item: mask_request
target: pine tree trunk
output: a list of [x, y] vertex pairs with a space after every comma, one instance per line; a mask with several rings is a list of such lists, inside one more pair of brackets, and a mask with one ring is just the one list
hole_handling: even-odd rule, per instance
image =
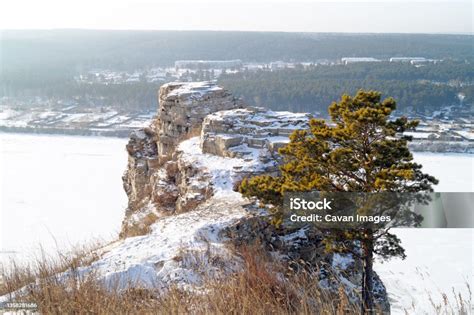
[[375, 314], [374, 304], [373, 299], [373, 246], [372, 231], [367, 231], [368, 238], [362, 242], [363, 258], [362, 290], [361, 313], [364, 314]]

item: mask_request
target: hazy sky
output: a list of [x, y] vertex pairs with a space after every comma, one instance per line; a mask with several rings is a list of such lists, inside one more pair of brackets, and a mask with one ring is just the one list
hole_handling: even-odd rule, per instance
[[0, 0], [0, 29], [36, 29], [61, 28], [118, 29], [201, 30], [244, 30], [330, 32], [388, 32], [447, 33], [472, 33], [473, 7], [472, 0], [450, 0], [413, 1], [391, 0], [354, 1], [280, 0], [219, 0], [181, 0], [175, 1], [161, 0]]

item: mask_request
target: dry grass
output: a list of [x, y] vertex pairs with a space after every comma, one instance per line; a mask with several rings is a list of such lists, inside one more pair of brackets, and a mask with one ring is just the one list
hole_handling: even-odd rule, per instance
[[128, 237], [138, 236], [145, 235], [149, 234], [151, 231], [151, 226], [158, 220], [158, 216], [157, 215], [153, 213], [148, 213], [143, 219], [138, 222], [126, 227], [126, 232], [124, 233]]
[[19, 265], [13, 260], [4, 266], [0, 266], [0, 296], [17, 290], [33, 282], [38, 279], [45, 279], [51, 276], [65, 271], [69, 269], [74, 270], [80, 267], [89, 265], [100, 257], [101, 248], [103, 248], [103, 243], [100, 241], [96, 241], [81, 247], [76, 247], [67, 253], [59, 253], [55, 256], [46, 254], [42, 249], [39, 256], [32, 260], [32, 262], [26, 265]]
[[473, 313], [472, 297], [472, 293], [470, 285], [468, 282], [465, 282], [468, 294], [468, 297], [463, 296], [460, 292], [456, 292], [453, 288], [451, 294], [451, 300], [446, 292], [440, 293], [440, 298], [438, 303], [435, 298], [429, 293], [429, 302], [433, 309], [433, 313], [441, 315], [447, 314], [466, 315]]
[[[16, 301], [37, 303], [40, 314], [253, 314], [360, 314], [358, 306], [350, 302], [344, 290], [340, 289], [338, 293], [331, 293], [320, 289], [314, 276], [303, 268], [296, 271], [265, 254], [257, 247], [242, 247], [237, 250], [244, 263], [244, 269], [222, 280], [209, 279], [204, 287], [191, 291], [186, 291], [173, 286], [165, 292], [154, 289], [136, 288], [121, 291], [118, 286], [110, 285], [106, 288], [93, 273], [82, 277], [76, 272], [77, 268], [91, 261], [91, 256], [79, 253], [71, 258], [62, 255], [61, 261], [41, 260], [32, 267], [26, 268], [17, 267], [2, 275], [5, 281], [0, 285], [0, 295], [16, 290], [36, 279], [36, 285], [28, 287]], [[456, 305], [452, 305], [445, 301], [437, 304], [432, 301], [433, 314], [469, 314], [471, 303], [458, 295]], [[71, 271], [66, 278], [57, 276], [57, 272], [68, 269]]]
[[[105, 287], [93, 273], [83, 277], [74, 271], [85, 262], [64, 257], [59, 263], [49, 260], [37, 262], [34, 267], [24, 268], [16, 268], [4, 275], [4, 283], [0, 285], [1, 294], [19, 289], [36, 279], [36, 285], [31, 285], [13, 300], [19, 302], [32, 302], [38, 304], [38, 311], [43, 314], [315, 314], [344, 314], [343, 309], [355, 311], [355, 307], [350, 304], [344, 294], [330, 296], [319, 289], [316, 285], [316, 280], [306, 273], [292, 273], [283, 265], [264, 255], [257, 248], [242, 248], [240, 252], [245, 268], [221, 281], [214, 279], [209, 279], [204, 287], [190, 292], [173, 287], [165, 292], [156, 290], [136, 288], [127, 290], [120, 290], [118, 286]], [[67, 277], [58, 277], [57, 272], [66, 270], [68, 265], [71, 271]], [[283, 276], [286, 272], [287, 279]]]

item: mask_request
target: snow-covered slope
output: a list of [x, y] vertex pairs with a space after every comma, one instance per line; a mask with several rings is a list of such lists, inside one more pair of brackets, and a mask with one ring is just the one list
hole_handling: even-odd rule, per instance
[[[240, 171], [257, 171], [263, 167], [258, 159], [258, 152], [251, 158], [228, 158], [202, 153], [199, 144], [199, 137], [195, 137], [181, 143], [177, 149], [179, 158], [201, 169], [204, 175], [209, 175], [214, 194], [190, 212], [162, 217], [151, 226], [151, 233], [146, 235], [127, 238], [116, 242], [108, 247], [108, 252], [90, 266], [82, 269], [84, 273], [94, 270], [101, 279], [112, 284], [120, 284], [121, 287], [129, 285], [151, 287], [155, 288], [166, 287], [171, 284], [180, 286], [193, 285], [199, 285], [204, 275], [216, 276], [236, 268], [238, 261], [226, 247], [224, 243], [225, 237], [219, 233], [224, 229], [247, 214], [243, 206], [249, 203], [237, 192], [233, 191], [233, 183]], [[212, 262], [217, 258], [222, 263], [214, 266]], [[189, 177], [190, 182], [194, 179]]]

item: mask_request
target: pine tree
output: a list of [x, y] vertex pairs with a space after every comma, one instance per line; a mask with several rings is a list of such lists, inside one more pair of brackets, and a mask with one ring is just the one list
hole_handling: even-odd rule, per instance
[[[402, 132], [413, 129], [419, 124], [404, 117], [390, 121], [390, 116], [396, 107], [396, 103], [392, 97], [382, 101], [380, 92], [359, 90], [354, 97], [343, 95], [340, 101], [329, 105], [330, 122], [320, 119], [311, 119], [309, 130], [295, 130], [291, 136], [289, 144], [279, 150], [284, 160], [278, 176], [262, 175], [242, 180], [239, 190], [245, 196], [258, 198], [261, 203], [270, 206], [275, 224], [282, 224], [284, 194], [294, 192], [306, 192], [310, 191], [375, 193], [386, 192], [407, 194], [432, 191], [432, 185], [438, 183], [435, 178], [421, 171], [422, 166], [413, 162], [413, 157], [408, 148], [409, 137], [399, 136]], [[372, 265], [375, 254], [387, 259], [396, 256], [405, 258], [405, 254], [398, 238], [384, 225], [368, 225], [351, 229], [326, 229], [324, 232], [326, 248], [328, 252], [350, 252], [359, 256], [363, 263], [361, 290], [362, 294], [361, 309], [363, 313], [370, 313], [374, 310], [373, 291], [373, 274]], [[401, 220], [402, 224], [419, 224], [420, 218], [412, 213]], [[378, 205], [385, 203], [379, 200]]]

